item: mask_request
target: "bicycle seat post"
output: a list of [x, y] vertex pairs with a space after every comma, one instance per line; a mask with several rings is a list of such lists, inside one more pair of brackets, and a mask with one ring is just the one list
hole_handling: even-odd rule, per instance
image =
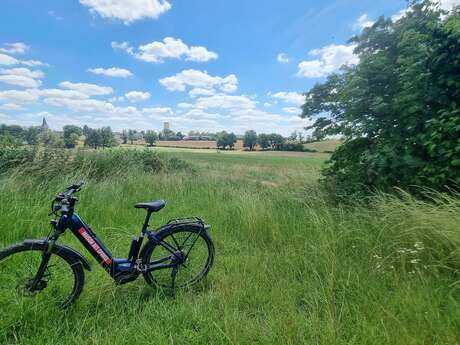
[[144, 235], [147, 230], [149, 225], [149, 220], [150, 222], [151, 214], [154, 213], [150, 210], [147, 210], [147, 215], [146, 215], [142, 229], [142, 232]]

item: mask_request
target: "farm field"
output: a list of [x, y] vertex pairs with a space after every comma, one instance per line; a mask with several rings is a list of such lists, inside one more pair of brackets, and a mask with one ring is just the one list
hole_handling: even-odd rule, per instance
[[[179, 148], [198, 149], [217, 149], [216, 141], [191, 141], [193, 140], [187, 141], [184, 140], [180, 141], [161, 141], [161, 140], [156, 142], [156, 146], [163, 147], [175, 147]], [[235, 145], [235, 150], [243, 150], [243, 141], [238, 139]]]
[[[460, 202], [458, 198], [433, 195], [435, 204], [415, 200], [407, 196], [401, 198], [378, 196], [370, 206], [337, 207], [331, 204], [318, 186], [319, 172], [328, 156], [320, 153], [252, 153], [164, 148], [159, 148], [160, 157], [185, 159], [194, 169], [152, 173], [137, 170], [132, 166], [107, 176], [90, 178], [79, 196], [80, 200], [77, 210], [108, 245], [116, 256], [126, 256], [131, 236], [137, 234], [145, 213], [132, 207], [137, 202], [164, 198], [168, 203], [165, 209], [154, 215], [151, 225], [159, 225], [171, 218], [183, 216], [200, 216], [212, 225], [211, 235], [216, 245], [216, 261], [205, 283], [197, 289], [178, 291], [175, 297], [150, 288], [141, 280], [122, 286], [115, 286], [106, 274], [69, 234], [62, 241], [86, 254], [94, 270], [87, 273], [85, 289], [74, 307], [64, 312], [47, 303], [38, 304], [32, 299], [15, 305], [14, 309], [0, 315], [0, 344], [115, 344], [450, 344], [458, 344], [460, 340], [460, 298], [458, 272], [454, 270], [460, 263]], [[0, 186], [0, 246], [31, 238], [44, 237], [48, 230], [48, 212], [50, 197], [81, 175], [67, 172], [50, 180], [36, 180], [13, 174], [2, 175]]]

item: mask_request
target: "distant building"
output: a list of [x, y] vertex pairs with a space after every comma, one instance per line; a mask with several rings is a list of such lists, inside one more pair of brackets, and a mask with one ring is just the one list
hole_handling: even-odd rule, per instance
[[47, 130], [49, 129], [49, 126], [48, 125], [45, 117], [43, 117], [43, 119], [41, 127], [42, 129]]
[[168, 122], [164, 122], [164, 125], [163, 130], [170, 130], [170, 123]]

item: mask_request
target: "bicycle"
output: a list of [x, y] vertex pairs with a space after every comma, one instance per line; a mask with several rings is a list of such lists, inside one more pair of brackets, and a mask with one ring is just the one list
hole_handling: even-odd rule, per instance
[[[57, 244], [58, 239], [68, 228], [74, 234], [87, 250], [113, 279], [117, 285], [134, 281], [142, 274], [144, 279], [149, 286], [173, 289], [190, 286], [198, 282], [208, 274], [214, 259], [214, 245], [209, 233], [210, 226], [197, 217], [173, 219], [166, 224], [153, 231], [149, 229], [151, 215], [165, 207], [165, 201], [161, 200], [136, 204], [134, 208], [145, 209], [147, 213], [139, 236], [133, 237], [127, 258], [114, 258], [109, 250], [93, 231], [75, 211], [75, 205], [79, 200], [73, 195], [81, 190], [83, 182], [68, 186], [65, 191], [57, 195], [52, 202], [50, 215], [56, 216], [50, 222], [53, 231], [44, 239], [26, 240], [0, 250], [0, 286], [4, 285], [4, 289], [0, 289], [0, 303], [17, 303], [18, 298], [25, 296], [34, 296], [47, 292], [45, 300], [54, 299], [62, 307], [67, 307], [74, 303], [81, 293], [85, 282], [85, 270], [90, 271], [91, 267], [87, 259], [77, 251], [68, 246]], [[142, 246], [146, 237], [146, 243]]]

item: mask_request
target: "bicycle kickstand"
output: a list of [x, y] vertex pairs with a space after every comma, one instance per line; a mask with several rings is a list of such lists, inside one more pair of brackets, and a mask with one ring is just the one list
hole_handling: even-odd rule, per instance
[[178, 272], [178, 266], [174, 266], [171, 273], [172, 285], [171, 284], [172, 288], [172, 292], [174, 297], [175, 297], [175, 284], [176, 276]]

